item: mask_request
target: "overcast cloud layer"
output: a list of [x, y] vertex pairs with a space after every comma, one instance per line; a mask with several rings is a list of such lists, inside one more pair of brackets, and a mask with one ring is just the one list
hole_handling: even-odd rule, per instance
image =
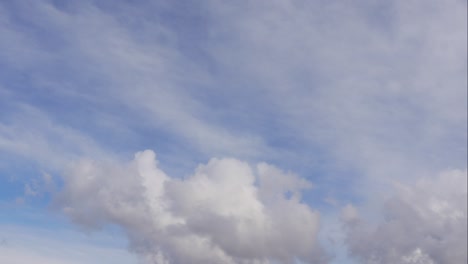
[[[467, 220], [467, 4], [466, 0], [328, 1], [138, 1], [26, 1], [0, 2], [0, 216], [0, 229], [13, 223], [29, 231], [42, 226], [9, 216], [12, 209], [22, 211], [28, 206], [43, 210], [47, 208], [73, 222], [78, 229], [93, 234], [117, 227], [129, 244], [129, 251], [146, 264], [216, 263], [424, 263], [467, 263]], [[7, 250], [0, 245], [0, 252], [10, 253], [8, 261], [22, 264], [33, 258], [43, 262], [75, 263], [76, 259], [37, 251], [23, 257], [24, 247]]]

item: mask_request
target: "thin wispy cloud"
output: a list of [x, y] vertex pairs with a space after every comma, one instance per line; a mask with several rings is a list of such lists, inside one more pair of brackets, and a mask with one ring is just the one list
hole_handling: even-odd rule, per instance
[[2, 237], [0, 247], [0, 261], [3, 263], [13, 263], [17, 264], [38, 263], [64, 264], [93, 263], [113, 262], [121, 264], [135, 262], [136, 258], [128, 254], [124, 248], [117, 248], [113, 246], [101, 246], [102, 243], [109, 243], [105, 241], [116, 238], [102, 236], [89, 239], [83, 234], [76, 231], [65, 230], [59, 227], [55, 227], [53, 231], [44, 228], [19, 225], [1, 225], [0, 230]]

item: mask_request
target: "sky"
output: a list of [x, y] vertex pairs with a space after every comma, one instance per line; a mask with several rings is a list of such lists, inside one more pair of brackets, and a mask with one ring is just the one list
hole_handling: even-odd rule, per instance
[[198, 1], [21, 0], [0, 2], [0, 262], [13, 264], [38, 263], [66, 264], [85, 263], [148, 264], [357, 264], [462, 264], [467, 262], [467, 0], [324, 1], [320, 0]]

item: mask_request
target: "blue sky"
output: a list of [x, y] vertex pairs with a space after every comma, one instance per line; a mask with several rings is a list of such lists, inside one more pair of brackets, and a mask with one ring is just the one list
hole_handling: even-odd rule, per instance
[[[0, 3], [0, 240], [5, 262], [28, 263], [28, 255], [45, 263], [100, 263], [115, 255], [124, 263], [268, 263], [454, 263], [466, 258], [466, 234], [466, 207], [467, 107], [466, 1], [395, 1], [380, 3], [373, 1], [336, 2], [316, 1], [111, 1], [22, 1]], [[423, 230], [405, 242], [397, 238], [397, 234], [413, 227], [417, 218]], [[87, 252], [80, 257], [46, 251], [41, 248], [46, 243], [66, 250]], [[436, 223], [452, 224], [456, 229], [442, 230]], [[382, 241], [380, 249], [368, 241]], [[436, 233], [439, 240], [427, 241]], [[385, 232], [391, 225], [395, 232]]]

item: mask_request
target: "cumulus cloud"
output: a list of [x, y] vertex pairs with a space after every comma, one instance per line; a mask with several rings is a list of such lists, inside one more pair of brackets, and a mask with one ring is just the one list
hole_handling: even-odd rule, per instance
[[343, 209], [343, 218], [347, 231], [347, 240], [350, 252], [364, 263], [378, 263], [382, 264], [401, 263], [416, 263], [420, 264], [447, 263], [461, 264], [467, 261], [467, 171], [452, 170], [442, 173], [438, 178], [421, 180], [412, 186], [399, 185], [395, 196], [387, 201], [384, 207], [384, 216], [381, 222], [375, 226], [362, 220], [354, 207], [348, 206]]
[[147, 150], [136, 154], [134, 160], [126, 164], [83, 160], [72, 165], [63, 178], [64, 184], [62, 191], [56, 195], [55, 206], [71, 218], [74, 222], [87, 229], [96, 229], [109, 224], [117, 224], [125, 230], [132, 250], [137, 253], [148, 263], [246, 263], [293, 263], [296, 259], [307, 263], [325, 263], [327, 259], [316, 239], [319, 226], [319, 214], [301, 201], [301, 189], [312, 187], [310, 183], [270, 165], [262, 163], [253, 168], [247, 163], [234, 159], [211, 159], [207, 164], [199, 165], [191, 176], [184, 178], [170, 177], [158, 167], [154, 152]]

